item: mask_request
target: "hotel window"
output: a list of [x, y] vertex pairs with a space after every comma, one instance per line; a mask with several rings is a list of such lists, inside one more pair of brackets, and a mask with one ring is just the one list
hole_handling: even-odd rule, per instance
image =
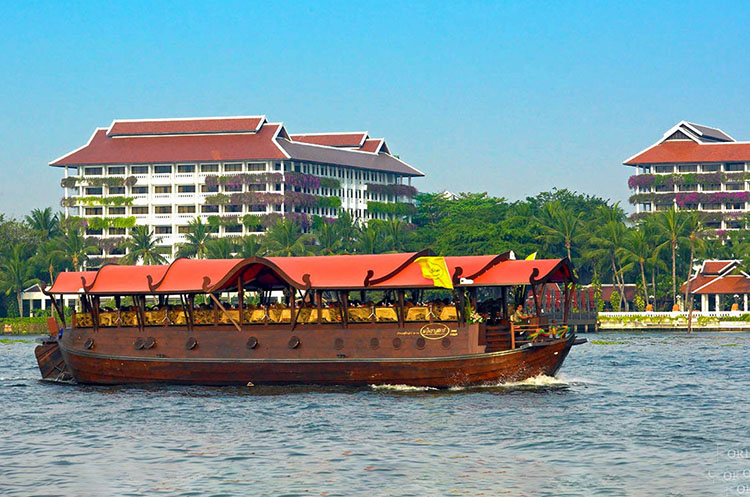
[[240, 205], [226, 205], [224, 208], [224, 212], [227, 213], [235, 213], [242, 212], [242, 206]]
[[86, 215], [91, 216], [101, 216], [103, 211], [104, 210], [100, 207], [88, 207], [84, 210]]
[[743, 226], [741, 221], [728, 221], [727, 224], [727, 228], [730, 229], [742, 229]]
[[248, 163], [247, 166], [247, 170], [251, 172], [262, 172], [266, 170], [266, 166], [265, 163]]
[[154, 193], [157, 194], [167, 194], [171, 193], [171, 186], [167, 185], [169, 186], [154, 186]]
[[[102, 233], [102, 229], [95, 229], [87, 228], [86, 230], [86, 234], [89, 235], [101, 235]], [[101, 249], [95, 246], [96, 250], [95, 254], [100, 255], [101, 253]]]
[[277, 191], [281, 191], [281, 184], [278, 184], [278, 183], [274, 185], [274, 190]]
[[154, 173], [157, 174], [171, 174], [172, 172], [172, 166], [170, 165], [156, 165], [158, 166], [154, 166]]
[[219, 164], [201, 164], [200, 169], [201, 173], [215, 173], [219, 172]]
[[718, 203], [706, 203], [708, 204], [703, 204], [704, 211], [705, 210], [720, 210], [722, 204]]
[[219, 206], [217, 205], [202, 205], [201, 208], [201, 212], [204, 213], [218, 213], [219, 211]]
[[190, 232], [190, 226], [186, 226], [182, 225], [184, 226], [178, 226], [178, 233], [181, 234], [186, 234]]
[[706, 228], [711, 229], [720, 229], [721, 227], [721, 222], [706, 222], [705, 225]]
[[109, 187], [108, 192], [109, 190], [109, 194], [114, 195], [124, 195], [125, 193], [125, 187]]
[[195, 165], [193, 164], [182, 164], [177, 166], [177, 172], [183, 174], [190, 174], [195, 172]]
[[744, 209], [744, 203], [726, 203], [725, 207], [727, 211], [728, 210], [740, 210]]
[[281, 163], [275, 163], [274, 166], [274, 171], [280, 171], [282, 170], [282, 166]]
[[108, 174], [111, 175], [124, 175], [125, 173], [125, 167], [123, 166], [116, 166], [112, 167], [108, 167]]
[[124, 207], [109, 207], [107, 212], [111, 215], [125, 215], [126, 213], [126, 208]]
[[702, 191], [718, 191], [722, 188], [720, 184], [713, 183], [715, 184], [705, 184], [701, 185]]
[[131, 166], [131, 173], [134, 174], [141, 174], [143, 175], [148, 174], [149, 170], [148, 166]]
[[103, 168], [101, 167], [86, 167], [84, 170], [84, 175], [102, 175], [103, 173]]
[[240, 163], [232, 163], [230, 164], [225, 164], [224, 167], [224, 171], [227, 172], [241, 172], [242, 170], [242, 164]]
[[[125, 249], [121, 247], [114, 247], [109, 250], [109, 254], [114, 255], [124, 255], [125, 253]], [[121, 234], [124, 234], [124, 229], [122, 229], [123, 233]], [[110, 235], [112, 231], [110, 228]]]
[[703, 165], [702, 166], [702, 172], [715, 172], [719, 171], [720, 165], [718, 164], [705, 164]]
[[727, 172], [739, 172], [744, 171], [745, 167], [744, 168], [744, 163], [726, 163], [725, 166], [724, 170]]
[[659, 185], [655, 187], [655, 191], [658, 192], [669, 192], [673, 191], [673, 187], [669, 185]]
[[683, 207], [683, 208], [679, 210], [697, 210], [698, 208], [698, 204], [692, 203], [685, 203]]
[[213, 193], [218, 192], [218, 185], [214, 186], [211, 186], [203, 184], [205, 185], [201, 185], [201, 192], [206, 193]]
[[228, 184], [224, 186], [224, 191], [227, 192], [241, 192], [242, 190], [242, 186], [241, 184], [237, 185], [232, 185]]
[[155, 206], [155, 214], [171, 214], [172, 210], [172, 206]]
[[725, 187], [727, 191], [731, 191], [744, 190], [744, 183], [726, 183]]
[[179, 185], [178, 188], [178, 193], [193, 193], [197, 190], [195, 190], [195, 185]]
[[155, 234], [171, 234], [172, 232], [172, 227], [170, 226], [155, 226]]
[[193, 205], [181, 205], [183, 206], [178, 206], [178, 213], [182, 214], [186, 214], [195, 213], [197, 208]]
[[136, 206], [131, 208], [131, 211], [133, 215], [146, 215], [150, 212], [148, 206]]
[[124, 235], [127, 233], [126, 232], [125, 228], [109, 228], [109, 230], [108, 230], [110, 235]]
[[148, 187], [146, 186], [135, 186], [131, 188], [132, 194], [139, 195], [144, 195], [148, 194]]
[[266, 207], [262, 205], [252, 205], [248, 207], [250, 213], [251, 212], [264, 212], [266, 211]]
[[693, 173], [697, 172], [698, 168], [696, 164], [692, 164], [688, 165], [679, 165], [677, 170], [681, 173]]
[[249, 184], [248, 187], [248, 191], [252, 191], [250, 192], [257, 191], [265, 191], [266, 189], [266, 185], [264, 184]]
[[103, 188], [101, 187], [89, 187], [85, 188], [85, 194], [88, 195], [102, 195], [103, 193]]
[[238, 233], [242, 232], [242, 225], [235, 225], [233, 226], [229, 226], [225, 227], [225, 233]]

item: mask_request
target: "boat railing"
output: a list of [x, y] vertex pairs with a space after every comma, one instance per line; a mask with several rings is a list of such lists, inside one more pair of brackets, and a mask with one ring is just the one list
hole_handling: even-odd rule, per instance
[[[294, 309], [275, 304], [274, 305], [254, 306], [244, 308], [240, 320], [240, 310], [236, 308], [225, 309], [197, 308], [192, 309], [193, 324], [197, 326], [210, 325], [230, 325], [234, 322], [243, 325], [288, 324], [292, 323], [292, 311], [296, 313], [295, 320], [296, 324], [342, 323], [342, 313], [341, 306], [333, 305], [320, 308], [309, 306]], [[458, 318], [456, 307], [452, 305], [429, 305], [404, 306], [404, 322], [456, 322]], [[399, 323], [398, 308], [394, 306], [380, 306], [375, 304], [347, 308], [347, 323]], [[166, 308], [144, 311], [143, 316], [145, 326], [186, 326], [189, 314], [182, 305]], [[132, 310], [101, 310], [97, 313], [99, 320], [99, 327], [139, 327], [138, 311]], [[92, 313], [74, 313], [73, 326], [77, 328], [88, 328], [93, 326]]]

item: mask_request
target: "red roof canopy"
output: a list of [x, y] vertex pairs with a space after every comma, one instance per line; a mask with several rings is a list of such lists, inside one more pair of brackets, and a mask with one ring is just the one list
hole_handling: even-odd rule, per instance
[[50, 294], [78, 294], [84, 292], [82, 278], [84, 278], [86, 284], [90, 284], [97, 275], [97, 271], [86, 271], [82, 272], [63, 272], [59, 273], [53, 284], [45, 293]]
[[[85, 273], [87, 285], [84, 290], [88, 293], [101, 295], [132, 294], [168, 294], [218, 292], [236, 289], [240, 278], [246, 288], [276, 289], [291, 286], [301, 289], [313, 288], [327, 290], [347, 289], [434, 288], [434, 282], [422, 276], [422, 267], [415, 261], [420, 257], [434, 255], [429, 249], [418, 252], [389, 254], [298, 257], [284, 257], [207, 260], [178, 259], [168, 266], [128, 266], [106, 265], [97, 272], [79, 273], [61, 273], [49, 293], [78, 293], [81, 287], [80, 276]], [[572, 268], [566, 259], [523, 261], [509, 260], [507, 253], [499, 255], [452, 257], [445, 258], [449, 273], [456, 283], [462, 277], [473, 280], [460, 286], [506, 286], [535, 283], [573, 281]]]

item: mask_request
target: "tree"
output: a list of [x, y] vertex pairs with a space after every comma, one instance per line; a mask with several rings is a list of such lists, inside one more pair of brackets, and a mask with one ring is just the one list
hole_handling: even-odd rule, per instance
[[22, 291], [29, 286], [39, 282], [39, 280], [31, 277], [31, 268], [27, 263], [28, 250], [25, 245], [15, 245], [5, 256], [0, 267], [0, 288], [7, 295], [15, 294], [19, 315], [20, 316], [22, 312]]
[[374, 220], [370, 220], [369, 222], [358, 229], [357, 240], [357, 253], [362, 254], [376, 254], [382, 252], [381, 248], [383, 240], [382, 234], [378, 228], [378, 223]]
[[295, 221], [288, 219], [282, 219], [276, 224], [270, 227], [265, 234], [262, 246], [263, 250], [270, 256], [299, 256], [314, 255], [311, 245], [314, 241], [314, 237], [309, 234], [303, 234], [300, 227]]
[[57, 236], [61, 233], [60, 221], [57, 214], [53, 214], [52, 209], [49, 207], [42, 209], [33, 209], [29, 215], [25, 216], [25, 220], [26, 222], [32, 230], [39, 232], [44, 240], [48, 240]]
[[158, 246], [160, 239], [154, 236], [154, 232], [150, 230], [148, 226], [139, 225], [131, 229], [130, 237], [123, 243], [123, 248], [127, 249], [127, 254], [121, 259], [124, 264], [137, 264], [140, 260], [146, 265], [154, 265], [165, 264], [167, 260], [164, 256], [166, 249]]
[[246, 258], [264, 255], [263, 254], [261, 238], [257, 235], [248, 235], [241, 238], [237, 246], [237, 257]]
[[233, 239], [228, 237], [224, 237], [222, 238], [214, 239], [207, 242], [206, 251], [206, 257], [209, 259], [228, 259], [232, 258], [232, 255], [235, 250], [235, 243]]
[[185, 235], [185, 242], [178, 246], [177, 257], [195, 257], [199, 259], [206, 258], [208, 244], [213, 238], [211, 235], [211, 228], [208, 224], [204, 224], [200, 218], [196, 218], [188, 224], [188, 231]]
[[400, 219], [395, 218], [380, 222], [380, 228], [385, 236], [384, 242], [387, 249], [393, 252], [403, 252], [405, 249], [407, 233], [407, 223]]
[[40, 270], [38, 274], [45, 271], [49, 277], [49, 282], [51, 285], [54, 280], [56, 266], [59, 267], [64, 261], [63, 256], [59, 248], [58, 240], [52, 239], [41, 243], [37, 248], [36, 252], [30, 260], [34, 266]]
[[62, 237], [58, 241], [58, 253], [63, 258], [71, 262], [72, 266], [75, 271], [80, 271], [84, 263], [88, 260], [88, 256], [98, 252], [92, 241], [83, 236], [81, 230], [78, 226], [70, 225], [65, 230]]
[[542, 239], [550, 243], [563, 243], [565, 247], [568, 259], [572, 261], [571, 248], [577, 237], [578, 231], [582, 224], [582, 212], [575, 213], [571, 210], [562, 206], [558, 201], [548, 203], [543, 206], [541, 214], [537, 219], [543, 231]]
[[623, 271], [628, 272], [633, 265], [637, 264], [640, 272], [643, 294], [646, 299], [648, 298], [648, 289], [645, 270], [646, 262], [651, 255], [652, 251], [647, 238], [646, 234], [643, 230], [635, 229], [627, 232], [623, 241], [623, 245], [619, 248], [624, 260], [629, 264], [623, 267]]
[[696, 252], [701, 251], [705, 248], [704, 238], [706, 234], [706, 229], [703, 223], [702, 215], [695, 211], [689, 211], [685, 218], [685, 231], [686, 235], [682, 238], [688, 245], [690, 250], [689, 263], [687, 274], [684, 296], [684, 301], [686, 306], [692, 306], [692, 302], [688, 301], [690, 286], [690, 278], [692, 273], [692, 269]]
[[314, 219], [313, 230], [317, 243], [317, 251], [319, 255], [334, 255], [341, 252], [342, 244], [342, 239], [335, 223], [331, 223], [321, 218]]
[[601, 206], [597, 208], [595, 222], [590, 226], [594, 227], [594, 232], [589, 234], [588, 241], [590, 247], [587, 251], [588, 256], [608, 260], [611, 266], [613, 280], [613, 284], [619, 287], [618, 294], [627, 311], [627, 301], [625, 297], [624, 283], [620, 259], [620, 252], [627, 230], [624, 221], [624, 213], [617, 202], [611, 206]]
[[687, 217], [685, 211], [677, 211], [674, 206], [671, 209], [658, 212], [655, 217], [655, 221], [656, 225], [659, 229], [661, 237], [664, 241], [658, 248], [667, 247], [671, 248], [672, 272], [672, 295], [673, 305], [676, 301], [676, 268], [677, 250], [679, 242], [685, 233]]
[[353, 253], [358, 230], [360, 224], [358, 220], [353, 218], [349, 212], [345, 210], [342, 210], [334, 223], [334, 228], [339, 237], [341, 245], [341, 249], [346, 253]]

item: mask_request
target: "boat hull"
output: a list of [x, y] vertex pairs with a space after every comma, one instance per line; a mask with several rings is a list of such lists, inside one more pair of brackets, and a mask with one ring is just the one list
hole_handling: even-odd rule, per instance
[[448, 387], [492, 384], [522, 380], [539, 375], [553, 376], [560, 368], [575, 340], [574, 335], [566, 338], [505, 351], [442, 357], [398, 358], [285, 359], [249, 358], [180, 358], [140, 357], [101, 354], [91, 351], [68, 348], [62, 341], [60, 349], [68, 369], [77, 382], [87, 384], [132, 384], [157, 383], [211, 385], [313, 384], [361, 386], [375, 384], [393, 384], [444, 388]]

